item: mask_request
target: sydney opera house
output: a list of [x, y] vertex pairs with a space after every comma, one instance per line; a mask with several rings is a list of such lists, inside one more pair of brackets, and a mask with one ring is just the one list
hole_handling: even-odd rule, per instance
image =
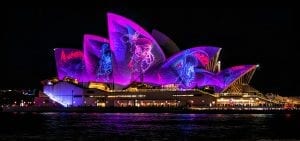
[[[59, 48], [54, 49], [57, 72], [58, 77], [42, 81], [44, 85], [44, 93], [52, 100], [66, 107], [71, 106], [98, 106], [105, 107], [109, 106], [118, 107], [137, 106], [135, 107], [152, 106], [213, 106], [217, 104], [229, 104], [235, 102], [242, 105], [256, 104], [260, 104], [264, 102], [259, 96], [255, 96], [260, 93], [248, 84], [258, 66], [255, 64], [234, 66], [225, 69], [221, 69], [221, 63], [218, 58], [222, 48], [207, 46], [197, 46], [181, 51], [171, 39], [157, 30], [153, 30], [151, 35], [139, 25], [131, 20], [116, 14], [108, 13], [108, 37], [102, 37], [94, 35], [85, 34], [83, 38], [83, 49]], [[239, 98], [226, 98], [227, 93], [229, 95], [235, 95]]]

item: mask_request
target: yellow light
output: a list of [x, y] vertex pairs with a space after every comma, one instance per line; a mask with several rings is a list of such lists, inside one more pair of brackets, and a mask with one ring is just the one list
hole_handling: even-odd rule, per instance
[[107, 85], [102, 83], [90, 82], [88, 88], [93, 88], [101, 90], [108, 91], [109, 89]]

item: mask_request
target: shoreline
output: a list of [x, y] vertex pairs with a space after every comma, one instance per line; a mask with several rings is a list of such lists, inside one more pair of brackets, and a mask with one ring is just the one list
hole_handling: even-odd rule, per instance
[[181, 108], [170, 108], [152, 107], [148, 108], [134, 107], [113, 107], [109, 108], [89, 107], [67, 107], [69, 108], [61, 107], [9, 107], [7, 108], [2, 108], [1, 113], [16, 113], [14, 112], [21, 113], [45, 113], [49, 112], [66, 113], [166, 113], [187, 114], [292, 114], [297, 113], [295, 114], [300, 114], [300, 109], [275, 109], [273, 108], [260, 110], [256, 109], [241, 109], [237, 108], [225, 109], [203, 109]]

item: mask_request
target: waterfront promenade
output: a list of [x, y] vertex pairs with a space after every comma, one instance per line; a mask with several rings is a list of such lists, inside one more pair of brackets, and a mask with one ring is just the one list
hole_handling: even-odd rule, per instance
[[286, 113], [300, 113], [300, 108], [287, 109], [281, 108], [239, 108], [233, 107], [211, 108], [202, 108], [192, 107], [188, 108], [176, 107], [107, 107], [103, 108], [95, 107], [37, 107], [34, 106], [30, 107], [4, 107], [2, 108], [2, 112], [39, 112], [37, 113], [44, 112], [69, 112], [90, 113], [204, 113], [227, 114], [225, 113], [232, 114], [241, 114], [245, 113], [247, 114], [252, 113], [259, 114]]

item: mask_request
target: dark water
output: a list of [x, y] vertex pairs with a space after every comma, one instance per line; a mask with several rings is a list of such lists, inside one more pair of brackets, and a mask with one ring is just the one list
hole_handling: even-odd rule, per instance
[[209, 114], [183, 114], [161, 113], [22, 113], [0, 113], [0, 140], [99, 140], [97, 141], [106, 140], [223, 140], [300, 140], [300, 114]]

